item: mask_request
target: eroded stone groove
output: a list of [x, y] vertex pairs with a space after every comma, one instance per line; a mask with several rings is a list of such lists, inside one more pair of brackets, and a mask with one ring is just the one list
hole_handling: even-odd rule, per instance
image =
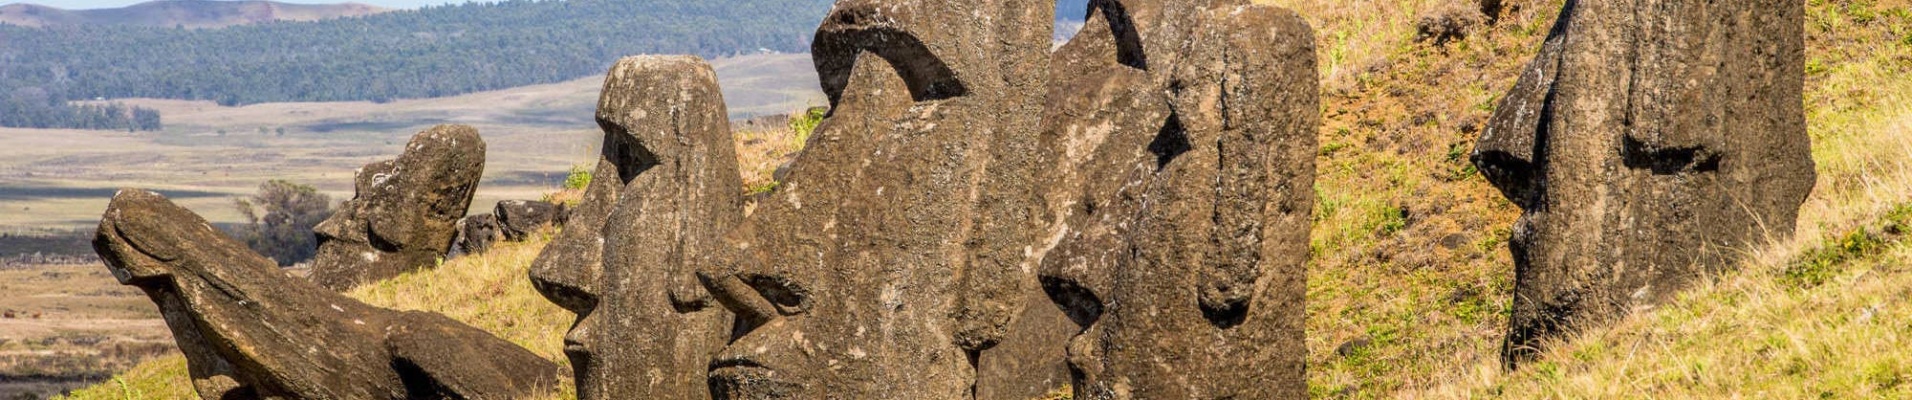
[[1513, 230], [1511, 245], [1517, 273], [1512, 320], [1503, 355], [1509, 366], [1533, 356], [1539, 344], [1665, 301], [1698, 278], [1733, 267], [1748, 247], [1792, 234], [1799, 208], [1816, 180], [1803, 113], [1804, 6], [1796, 2], [1768, 0], [1713, 2], [1664, 0], [1568, 1], [1546, 43], [1500, 106], [1481, 137], [1473, 161], [1493, 184], [1525, 211]]

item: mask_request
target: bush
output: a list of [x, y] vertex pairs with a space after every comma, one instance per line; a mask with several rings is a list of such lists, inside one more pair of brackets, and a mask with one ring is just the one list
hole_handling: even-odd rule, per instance
[[792, 116], [789, 122], [789, 127], [794, 133], [799, 145], [807, 143], [809, 137], [824, 118], [828, 111], [828, 107], [811, 107], [801, 114]]
[[581, 165], [572, 167], [562, 186], [568, 190], [583, 190], [589, 186], [593, 178], [593, 172], [589, 169]]
[[253, 250], [272, 259], [281, 265], [291, 265], [308, 260], [316, 255], [317, 239], [313, 231], [314, 227], [332, 215], [330, 196], [320, 193], [313, 187], [282, 180], [272, 180], [261, 185], [258, 194], [235, 199], [235, 207], [249, 222], [236, 230], [235, 236], [246, 243]]

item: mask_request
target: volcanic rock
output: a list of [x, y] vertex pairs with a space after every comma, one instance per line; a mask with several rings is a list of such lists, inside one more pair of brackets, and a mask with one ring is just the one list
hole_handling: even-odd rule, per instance
[[564, 371], [555, 364], [509, 342], [434, 313], [396, 311], [372, 307], [288, 274], [274, 263], [215, 230], [207, 221], [152, 192], [128, 189], [117, 194], [104, 214], [93, 245], [120, 283], [139, 287], [157, 303], [185, 358], [194, 389], [206, 400], [274, 398], [336, 399], [511, 399], [546, 393], [556, 386]]
[[1516, 272], [1512, 320], [1502, 356], [1509, 366], [1536, 354], [1536, 345], [1665, 301], [1698, 278], [1727, 270], [1751, 247], [1793, 233], [1799, 208], [1816, 182], [1803, 110], [1804, 6], [1797, 2], [1770, 0], [1711, 2], [1661, 0], [1569, 1], [1540, 52], [1502, 102], [1480, 139], [1472, 160], [1489, 180], [1525, 211], [1512, 230], [1511, 246]]
[[497, 203], [494, 210], [501, 232], [506, 240], [516, 242], [526, 241], [532, 233], [549, 226], [562, 224], [566, 208], [561, 204], [541, 201], [505, 200]]
[[[711, 395], [707, 378], [712, 356], [731, 338], [733, 316], [713, 302], [697, 278], [696, 265], [722, 245], [719, 239], [743, 220], [741, 179], [725, 106], [713, 69], [699, 58], [646, 56], [621, 59], [607, 74], [596, 116], [604, 135], [603, 151], [591, 182], [567, 226], [534, 262], [530, 276], [536, 286], [548, 299], [578, 314], [578, 320], [565, 337], [566, 353], [575, 368], [579, 399], [706, 399]], [[499, 204], [500, 215], [507, 215], [507, 203]]]
[[1065, 191], [1051, 199], [1064, 216], [1039, 271], [1048, 296], [1083, 330], [1067, 345], [1077, 399], [1306, 398], [1304, 322], [1309, 229], [1312, 217], [1315, 139], [1319, 125], [1318, 81], [1312, 29], [1298, 15], [1283, 9], [1238, 2], [1095, 1], [1082, 33], [1055, 53], [1042, 141], [1064, 157], [1057, 180]]
[[726, 240], [725, 252], [699, 274], [719, 302], [739, 316], [737, 334], [716, 356], [709, 373], [714, 397], [726, 399], [789, 398], [866, 398], [967, 399], [977, 384], [976, 360], [1002, 341], [1029, 294], [1034, 257], [1030, 248], [1050, 221], [1045, 198], [1052, 157], [1036, 140], [1054, 3], [1022, 0], [939, 1], [839, 0], [816, 34], [812, 53], [832, 109], [784, 180]]
[[447, 253], [456, 233], [455, 224], [466, 212], [483, 171], [486, 145], [472, 127], [459, 125], [441, 125], [415, 135], [397, 159], [369, 164], [356, 172], [356, 194], [332, 216], [313, 229], [319, 238], [319, 249], [313, 264], [311, 279], [323, 286], [339, 292], [355, 286], [396, 276], [402, 273], [432, 266]]
[[492, 214], [480, 214], [463, 217], [458, 221], [455, 228], [457, 233], [451, 249], [451, 256], [481, 254], [487, 251], [491, 245], [503, 237], [497, 217]]

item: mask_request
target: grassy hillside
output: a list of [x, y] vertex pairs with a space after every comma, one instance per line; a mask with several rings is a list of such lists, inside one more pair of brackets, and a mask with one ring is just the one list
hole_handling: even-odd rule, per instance
[[[1905, 129], [1912, 126], [1905, 75], [1912, 67], [1906, 1], [1810, 1], [1807, 110], [1822, 180], [1805, 210], [1798, 239], [1751, 251], [1759, 256], [1745, 271], [1695, 291], [1686, 302], [1640, 316], [1555, 349], [1543, 363], [1514, 374], [1501, 374], [1495, 357], [1505, 328], [1513, 276], [1505, 240], [1518, 211], [1482, 180], [1465, 159], [1479, 130], [1552, 23], [1561, 1], [1512, 1], [1494, 26], [1481, 25], [1442, 47], [1414, 41], [1418, 18], [1465, 10], [1444, 1], [1386, 0], [1377, 1], [1275, 0], [1308, 16], [1318, 29], [1325, 89], [1318, 213], [1309, 298], [1310, 381], [1315, 397], [1354, 398], [1504, 396], [1508, 398], [1713, 397], [1735, 395], [1756, 397], [1878, 396], [1867, 385], [1895, 386], [1912, 374], [1912, 357], [1902, 342], [1908, 276], [1887, 267], [1901, 245], [1886, 239], [1866, 242], [1864, 256], [1826, 257], [1854, 240], [1845, 233], [1869, 223], [1878, 232], [1883, 211], [1912, 200], [1905, 164], [1912, 159]], [[1855, 316], [1870, 313], [1876, 321], [1899, 321], [1900, 325], [1865, 325]], [[1788, 366], [1769, 361], [1775, 352], [1799, 357]], [[1798, 275], [1831, 284], [1797, 287]]]
[[[1494, 25], [1477, 24], [1466, 36], [1441, 46], [1415, 41], [1417, 20], [1454, 3], [1430, 0], [1272, 0], [1307, 15], [1319, 34], [1324, 92], [1317, 208], [1309, 286], [1309, 377], [1316, 398], [1802, 398], [1903, 398], [1912, 390], [1912, 267], [1912, 207], [1912, 81], [1912, 20], [1906, 0], [1852, 1], [1810, 0], [1807, 111], [1822, 181], [1806, 206], [1797, 237], [1755, 250], [1745, 269], [1693, 290], [1677, 302], [1554, 346], [1540, 362], [1512, 374], [1498, 369], [1497, 351], [1506, 323], [1513, 277], [1505, 239], [1518, 211], [1481, 178], [1466, 161], [1475, 137], [1522, 65], [1534, 54], [1562, 1], [1512, 1]], [[459, 317], [513, 337], [557, 338], [564, 321], [544, 321], [531, 314], [479, 314], [447, 307]], [[150, 384], [180, 366], [156, 364], [128, 374], [128, 387]], [[409, 291], [426, 285], [473, 286], [462, 282], [428, 282], [424, 273], [381, 287]], [[522, 280], [522, 261], [498, 260], [487, 265], [517, 273], [498, 276]], [[78, 398], [116, 398], [111, 384]], [[475, 259], [455, 261], [435, 274], [458, 270]], [[761, 177], [773, 162], [757, 162], [749, 173]], [[495, 307], [541, 307], [537, 297], [511, 296], [534, 304]], [[534, 243], [485, 258], [529, 250]], [[526, 329], [530, 323], [554, 323], [552, 327]]]

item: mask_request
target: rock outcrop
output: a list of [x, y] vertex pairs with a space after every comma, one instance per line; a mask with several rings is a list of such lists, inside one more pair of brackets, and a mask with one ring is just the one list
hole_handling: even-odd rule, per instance
[[1804, 6], [1797, 2], [1770, 0], [1703, 2], [1664, 0], [1569, 1], [1543, 48], [1502, 103], [1480, 139], [1473, 160], [1485, 176], [1525, 212], [1514, 226], [1511, 242], [1517, 275], [1511, 325], [1503, 355], [1509, 366], [1533, 355], [1537, 344], [1666, 300], [1700, 277], [1732, 267], [1748, 247], [1792, 234], [1799, 207], [1816, 182], [1803, 113]]
[[497, 217], [492, 214], [479, 214], [464, 217], [457, 222], [455, 228], [457, 234], [453, 242], [450, 256], [454, 256], [481, 254], [487, 252], [492, 244], [503, 238]]
[[206, 400], [273, 398], [342, 399], [515, 399], [549, 392], [565, 372], [555, 364], [509, 342], [437, 314], [377, 309], [287, 274], [272, 262], [212, 228], [206, 221], [155, 193], [128, 189], [116, 195], [104, 215], [93, 244], [119, 282], [141, 288], [157, 303], [187, 362], [194, 389]]
[[816, 34], [812, 53], [832, 109], [778, 188], [756, 204], [754, 211], [726, 240], [725, 252], [699, 275], [718, 301], [739, 316], [737, 334], [709, 366], [713, 397], [728, 399], [793, 398], [967, 399], [976, 383], [977, 357], [1002, 341], [1014, 317], [1022, 312], [1033, 259], [1030, 248], [1050, 219], [1044, 198], [1049, 155], [1036, 141], [1054, 3], [1020, 0], [933, 1], [839, 0]]
[[344, 203], [339, 211], [313, 229], [319, 238], [319, 251], [313, 262], [311, 279], [327, 288], [343, 291], [361, 284], [393, 277], [408, 271], [434, 266], [437, 260], [447, 254], [454, 238], [456, 222], [465, 215], [483, 171], [486, 147], [475, 129], [460, 125], [441, 125], [415, 135], [397, 159], [369, 164], [356, 172], [354, 198]]
[[579, 399], [704, 399], [711, 393], [706, 379], [712, 356], [731, 338], [733, 316], [713, 301], [697, 278], [695, 267], [722, 245], [719, 239], [743, 220], [742, 185], [724, 103], [713, 68], [695, 57], [646, 57], [625, 58], [613, 66], [605, 81], [596, 116], [604, 134], [603, 152], [591, 182], [567, 226], [534, 262], [530, 279], [547, 298], [580, 316], [565, 338], [566, 352], [576, 370]]
[[534, 233], [547, 226], [562, 225], [566, 211], [562, 204], [541, 201], [505, 200], [497, 203], [492, 214], [496, 216], [502, 234], [506, 240], [516, 242], [525, 241]]
[[1054, 198], [1064, 217], [1039, 271], [1049, 296], [1083, 329], [1067, 346], [1078, 399], [1305, 399], [1304, 302], [1319, 106], [1313, 31], [1299, 16], [1287, 10], [1240, 1], [1094, 1], [1084, 30], [1054, 54], [1043, 141], [1064, 156], [1057, 181], [1071, 191]]

